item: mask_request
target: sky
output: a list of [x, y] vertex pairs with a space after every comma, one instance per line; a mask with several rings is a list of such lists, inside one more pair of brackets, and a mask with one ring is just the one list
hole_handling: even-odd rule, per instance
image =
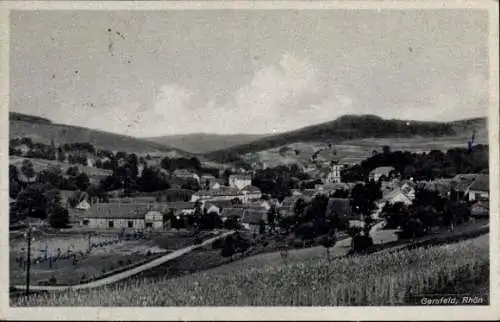
[[488, 115], [488, 16], [486, 11], [469, 10], [209, 10], [121, 11], [13, 11], [10, 18], [10, 110], [45, 117], [57, 122], [139, 137], [148, 137], [189, 133], [258, 134], [282, 132], [332, 120], [344, 114], [372, 114], [387, 118], [435, 121], [446, 121]]

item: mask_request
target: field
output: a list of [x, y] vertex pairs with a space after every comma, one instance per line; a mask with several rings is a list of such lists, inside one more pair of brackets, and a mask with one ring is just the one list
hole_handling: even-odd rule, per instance
[[[342, 143], [332, 145], [332, 149], [336, 151], [336, 157], [340, 159], [345, 158], [352, 158], [362, 160], [370, 157], [373, 150], [381, 151], [382, 147], [386, 145], [390, 146], [392, 151], [407, 151], [417, 153], [435, 150], [445, 151], [451, 148], [460, 147], [465, 148], [470, 137], [462, 136], [432, 138], [434, 139], [425, 138], [369, 138], [343, 141]], [[292, 153], [282, 155], [278, 152], [284, 146], [245, 154], [243, 155], [243, 159], [249, 163], [256, 162], [264, 162], [269, 166], [276, 166], [282, 164], [309, 164], [314, 151], [327, 148], [328, 144], [320, 142], [298, 142], [285, 146], [300, 151], [299, 156]], [[488, 144], [487, 132], [483, 135], [477, 135], [475, 143]], [[470, 136], [471, 132], [466, 134]]]
[[[272, 305], [285, 306], [289, 305], [312, 306], [365, 305], [401, 305], [414, 303], [419, 296], [446, 292], [451, 293], [482, 292], [487, 290], [489, 271], [489, 234], [454, 244], [394, 252], [382, 251], [373, 255], [340, 258], [328, 261], [325, 257], [305, 261], [266, 265], [259, 263], [253, 266], [250, 257], [244, 266], [233, 267], [234, 262], [211, 270], [173, 279], [135, 279], [98, 289], [45, 294], [12, 300], [14, 306], [170, 306], [180, 305], [197, 306]], [[472, 293], [468, 295], [487, 295]]]
[[28, 160], [32, 162], [35, 172], [39, 172], [48, 168], [52, 166], [59, 166], [62, 170], [65, 173], [69, 167], [73, 166], [77, 166], [81, 172], [85, 172], [89, 177], [97, 176], [99, 177], [111, 175], [112, 171], [110, 170], [102, 169], [80, 165], [74, 165], [66, 163], [59, 163], [55, 161], [49, 160], [31, 158], [27, 158], [14, 156], [9, 156], [9, 163], [18, 167], [21, 167], [23, 160]]
[[[66, 254], [69, 250], [72, 254], [76, 254], [77, 263], [73, 263], [72, 257], [67, 259], [59, 259], [52, 263], [47, 259], [31, 265], [31, 280], [33, 285], [48, 281], [54, 275], [57, 279], [57, 284], [62, 285], [74, 284], [82, 281], [82, 275], [87, 281], [134, 264], [145, 261], [192, 244], [194, 239], [188, 234], [164, 232], [166, 233], [137, 240], [125, 240], [118, 243], [96, 247], [87, 253], [89, 246], [89, 234], [72, 234], [44, 236], [36, 236], [32, 244], [32, 260], [38, 257], [43, 258], [47, 248], [47, 257], [56, 257], [60, 248], [62, 254]], [[23, 263], [17, 259], [24, 258], [26, 243], [22, 238], [10, 241], [10, 284], [24, 284], [26, 272]], [[90, 243], [96, 245], [102, 242], [116, 239], [118, 236], [107, 233], [102, 233], [90, 237]]]

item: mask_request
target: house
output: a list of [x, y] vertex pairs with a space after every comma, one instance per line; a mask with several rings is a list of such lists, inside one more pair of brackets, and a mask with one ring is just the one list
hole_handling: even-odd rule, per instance
[[191, 202], [194, 202], [198, 200], [203, 201], [211, 201], [228, 200], [232, 200], [236, 198], [241, 200], [242, 202], [246, 201], [244, 193], [238, 190], [237, 188], [223, 186], [216, 190], [202, 190], [198, 191], [191, 196]]
[[242, 226], [246, 229], [256, 233], [259, 232], [261, 223], [263, 220], [265, 223], [267, 212], [265, 211], [253, 209], [245, 209], [245, 210], [241, 219]]
[[489, 200], [489, 175], [478, 175], [468, 188], [467, 187], [466, 193], [469, 201], [485, 201]]
[[221, 213], [220, 215], [221, 219], [223, 222], [230, 218], [237, 218], [235, 219], [241, 220], [241, 219], [243, 216], [245, 209], [241, 208], [224, 208]]
[[203, 186], [206, 182], [210, 182], [209, 183], [216, 180], [215, 176], [209, 174], [205, 174], [200, 177], [200, 182]]
[[176, 215], [190, 215], [194, 214], [196, 205], [195, 202], [187, 202], [179, 201], [177, 202], [170, 202], [164, 203], [164, 206], [163, 211], [166, 212], [173, 212], [175, 216]]
[[146, 229], [156, 229], [154, 230], [165, 228], [164, 217], [161, 209], [153, 208], [149, 209], [144, 216], [145, 226]]
[[413, 200], [410, 196], [404, 193], [401, 188], [397, 187], [397, 188], [390, 190], [383, 191], [383, 196], [380, 203], [379, 204], [385, 203], [394, 204], [400, 202], [408, 206], [412, 204]]
[[198, 182], [200, 182], [200, 178], [197, 174], [184, 169], [178, 169], [174, 171], [172, 175], [177, 178], [185, 180], [193, 179], [197, 181]]
[[86, 198], [82, 200], [75, 206], [75, 209], [81, 210], [85, 210], [83, 211], [90, 209], [91, 206], [87, 199]]
[[81, 219], [80, 224], [85, 227], [107, 229], [120, 229], [124, 228], [145, 229], [145, 215], [148, 210], [148, 204], [122, 203], [104, 203], [102, 204], [95, 204], [81, 214]]
[[239, 174], [234, 174], [229, 176], [229, 186], [232, 187], [236, 188], [241, 190], [242, 189], [247, 186], [250, 186], [252, 183], [252, 179], [251, 175]]
[[203, 207], [206, 214], [212, 213], [216, 213], [219, 215], [221, 211], [221, 210], [218, 206], [213, 203], [209, 202], [204, 202]]
[[369, 173], [369, 180], [378, 181], [382, 179], [382, 180], [386, 180], [390, 179], [393, 175], [395, 171], [395, 167], [386, 166], [382, 166], [384, 167], [378, 167], [373, 170]]
[[260, 199], [262, 196], [262, 194], [259, 188], [256, 187], [251, 185], [249, 185], [240, 190], [244, 194], [246, 201], [251, 200]]

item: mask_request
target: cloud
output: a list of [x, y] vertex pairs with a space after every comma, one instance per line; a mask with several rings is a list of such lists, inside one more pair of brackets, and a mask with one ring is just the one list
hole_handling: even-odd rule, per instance
[[265, 66], [255, 71], [251, 80], [237, 89], [226, 102], [219, 102], [213, 99], [206, 102], [201, 102], [194, 92], [177, 84], [167, 84], [162, 86], [151, 109], [143, 112], [143, 126], [147, 127], [147, 131], [142, 131], [151, 135], [165, 135], [183, 133], [203, 132], [230, 133], [271, 133], [273, 129], [288, 130], [309, 124], [303, 120], [298, 119], [297, 115], [304, 112], [309, 115], [310, 104], [306, 101], [315, 100], [323, 90], [318, 73], [312, 63], [286, 52], [276, 64]]

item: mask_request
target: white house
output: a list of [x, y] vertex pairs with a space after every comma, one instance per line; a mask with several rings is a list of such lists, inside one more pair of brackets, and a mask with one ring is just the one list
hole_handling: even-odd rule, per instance
[[160, 229], [164, 227], [163, 216], [163, 215], [159, 210], [151, 209], [146, 213], [144, 217], [145, 223], [145, 228]]
[[241, 190], [242, 189], [247, 186], [250, 186], [252, 182], [252, 178], [251, 175], [238, 174], [234, 174], [229, 176], [229, 185], [230, 187], [234, 187]]
[[378, 167], [373, 170], [369, 173], [369, 180], [378, 181], [383, 178], [389, 179], [390, 178], [392, 173], [394, 173], [395, 169], [396, 168], [388, 166], [384, 166], [382, 167]]
[[87, 200], [88, 199], [82, 199], [75, 207], [75, 209], [82, 210], [86, 210], [90, 209], [91, 205], [90, 204]]
[[467, 189], [466, 191], [466, 195], [468, 195], [468, 200], [471, 201], [485, 201], [489, 200], [489, 176], [487, 175], [478, 175], [474, 181], [472, 183]]

